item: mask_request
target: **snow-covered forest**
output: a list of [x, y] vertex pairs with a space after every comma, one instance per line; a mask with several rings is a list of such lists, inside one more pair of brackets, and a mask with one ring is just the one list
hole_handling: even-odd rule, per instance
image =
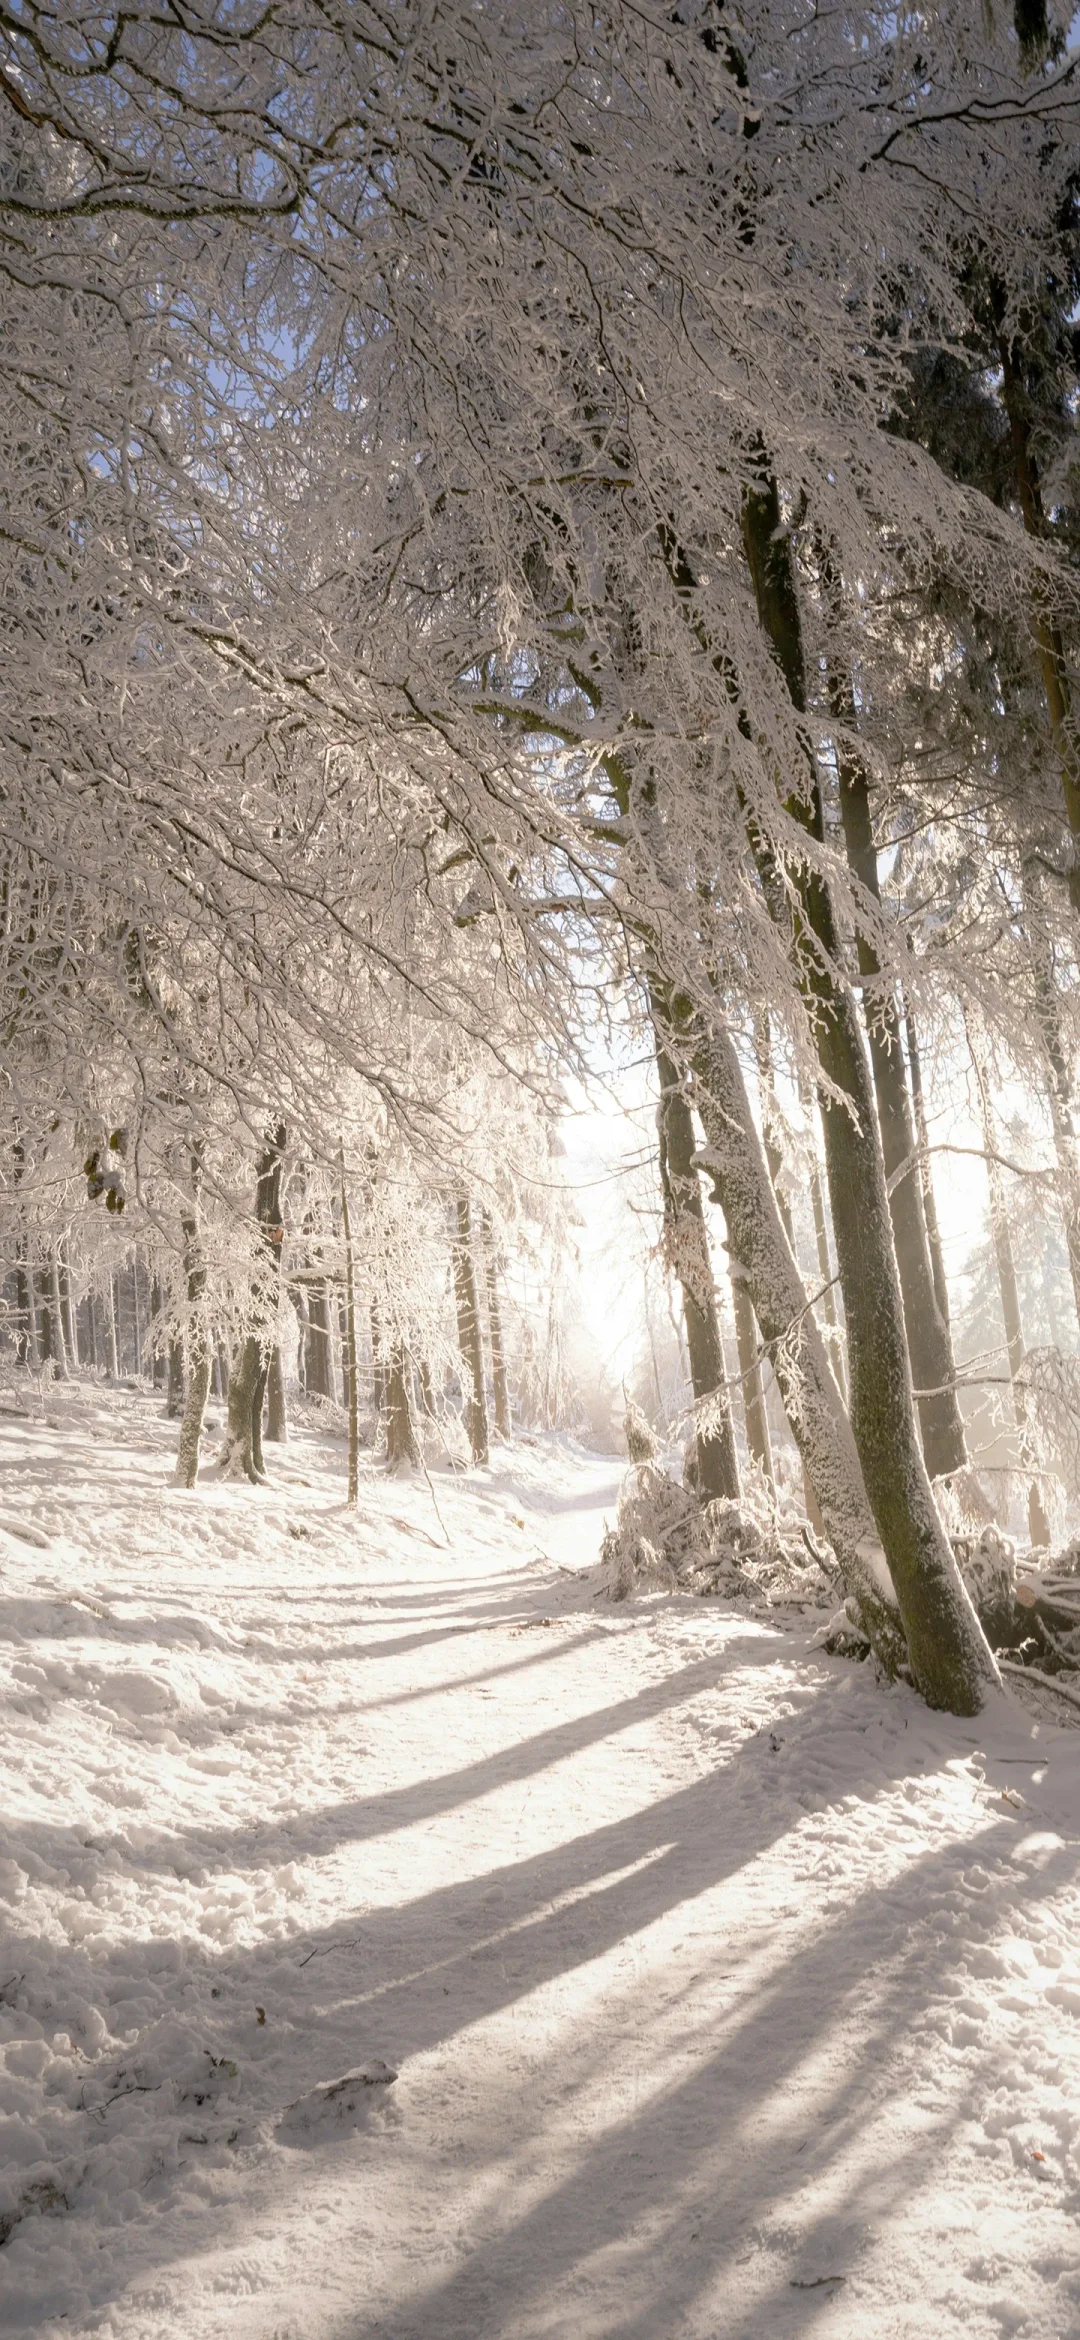
[[7, 1785], [0, 1851], [0, 2297], [10, 2330], [142, 2340], [771, 2340], [781, 2335], [1080, 2334], [1080, 753], [1080, 18], [1056, 0], [890, 7], [754, 0], [0, 0], [0, 882], [0, 1656]]

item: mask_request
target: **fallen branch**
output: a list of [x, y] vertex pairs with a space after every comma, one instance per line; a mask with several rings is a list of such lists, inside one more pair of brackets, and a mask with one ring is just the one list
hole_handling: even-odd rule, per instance
[[1055, 1693], [1072, 1706], [1080, 1710], [1080, 1691], [1073, 1691], [1063, 1687], [1059, 1678], [1046, 1675], [1038, 1669], [998, 1657], [999, 1668], [1004, 1672], [1033, 1681]]

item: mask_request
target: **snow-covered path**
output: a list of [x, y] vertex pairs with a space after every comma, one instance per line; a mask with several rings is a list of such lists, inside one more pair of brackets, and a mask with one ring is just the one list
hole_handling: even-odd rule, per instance
[[[7, 1789], [0, 1860], [0, 2147], [9, 2238], [0, 2254], [0, 2317], [9, 2330], [172, 2340], [783, 2340], [783, 2336], [1080, 2335], [1080, 1738], [998, 1718], [979, 1729], [942, 1720], [789, 1632], [710, 1602], [655, 1600], [613, 1609], [568, 1571], [591, 1564], [619, 1470], [561, 1447], [528, 1448], [468, 1479], [364, 1484], [359, 1518], [343, 1511], [341, 1447], [306, 1436], [273, 1458], [274, 1488], [166, 1488], [172, 1436], [147, 1399], [83, 1391], [48, 1399], [53, 1422], [0, 1419], [0, 1629]], [[361, 2066], [371, 2078], [327, 2099], [318, 2089]], [[49, 1542], [32, 1547], [6, 1531], [30, 1522]]]

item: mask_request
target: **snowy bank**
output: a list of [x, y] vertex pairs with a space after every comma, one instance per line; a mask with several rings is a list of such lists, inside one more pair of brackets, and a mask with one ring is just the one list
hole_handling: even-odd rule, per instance
[[311, 1433], [275, 1455], [267, 1490], [205, 1481], [191, 1496], [167, 1485], [175, 1436], [147, 1396], [74, 1387], [38, 1415], [0, 1420], [0, 1639], [7, 1790], [0, 1858], [0, 2315], [12, 2333], [108, 2332], [118, 2340], [341, 2340], [377, 2332], [397, 2340], [775, 2340], [775, 2335], [1080, 2335], [1080, 1738], [1004, 1711], [974, 1727], [930, 1716], [913, 1695], [810, 1647], [811, 1626], [764, 1622], [718, 1600], [648, 1597], [617, 1608], [593, 1598], [602, 1524], [613, 1516], [621, 1466], [560, 1444], [499, 1450], [487, 1471], [362, 1484], [359, 1513], [346, 1512], [341, 1444]]

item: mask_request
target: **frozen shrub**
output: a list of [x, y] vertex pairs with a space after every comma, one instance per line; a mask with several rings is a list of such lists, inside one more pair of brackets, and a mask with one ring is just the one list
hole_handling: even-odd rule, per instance
[[953, 1546], [963, 1578], [991, 1644], [995, 1646], [1010, 1639], [1016, 1588], [1015, 1546], [993, 1524], [986, 1524], [976, 1538], [953, 1538]]
[[627, 1399], [624, 1420], [624, 1431], [629, 1459], [635, 1465], [653, 1464], [659, 1451], [657, 1438], [643, 1412], [632, 1399]]
[[677, 1482], [651, 1460], [628, 1471], [620, 1493], [615, 1524], [605, 1535], [601, 1550], [601, 1592], [611, 1599], [625, 1599], [638, 1589], [680, 1590], [700, 1595], [750, 1596], [767, 1602], [825, 1600], [832, 1580], [826, 1557], [818, 1558], [783, 1524], [763, 1485], [750, 1487], [740, 1502], [724, 1499], [702, 1506], [691, 1489]]

